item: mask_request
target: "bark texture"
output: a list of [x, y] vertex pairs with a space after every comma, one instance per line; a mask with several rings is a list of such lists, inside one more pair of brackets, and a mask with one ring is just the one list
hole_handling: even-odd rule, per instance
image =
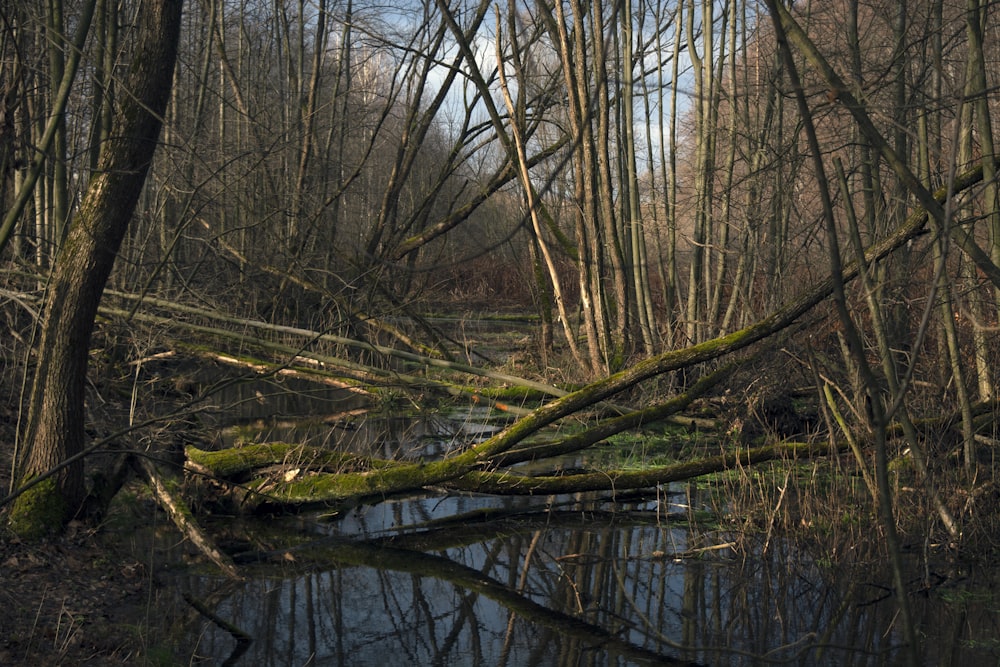
[[[37, 366], [28, 406], [28, 419], [23, 441], [26, 447], [17, 473], [20, 484], [49, 470], [83, 450], [85, 385], [91, 336], [99, 302], [142, 189], [154, 153], [171, 86], [179, 34], [182, 0], [151, 0], [139, 14], [128, 84], [129, 95], [121, 95], [109, 140], [102, 148], [98, 167], [58, 257], [46, 299], [45, 316]], [[18, 499], [10, 513], [12, 530], [28, 537], [58, 530], [80, 510], [85, 496], [83, 462], [69, 463], [55, 478], [55, 484], [38, 485]]]

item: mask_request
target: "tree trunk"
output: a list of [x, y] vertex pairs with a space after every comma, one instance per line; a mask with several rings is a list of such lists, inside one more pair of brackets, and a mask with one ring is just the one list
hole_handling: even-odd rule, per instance
[[[45, 472], [81, 451], [84, 443], [84, 398], [90, 339], [100, 298], [131, 218], [153, 156], [171, 86], [179, 32], [182, 0], [152, 0], [140, 14], [128, 91], [115, 115], [113, 137], [102, 152], [99, 164], [57, 261], [46, 301], [45, 316], [35, 378], [29, 398], [24, 460], [18, 462], [17, 478], [19, 485]], [[81, 510], [85, 494], [82, 461], [68, 464], [60, 473], [19, 497], [10, 514], [11, 529], [27, 537], [58, 530]]]
[[[13, 236], [14, 227], [28, 206], [29, 199], [40, 190], [36, 188], [45, 165], [46, 155], [56, 141], [56, 136], [60, 128], [64, 123], [64, 115], [80, 61], [80, 56], [89, 31], [94, 12], [95, 2], [84, 3], [79, 19], [69, 58], [62, 64], [59, 89], [53, 92], [51, 107], [44, 125], [44, 129], [39, 135], [28, 174], [18, 188], [13, 203], [5, 211], [0, 229], [0, 252], [3, 251]], [[44, 208], [36, 205], [36, 215]]]

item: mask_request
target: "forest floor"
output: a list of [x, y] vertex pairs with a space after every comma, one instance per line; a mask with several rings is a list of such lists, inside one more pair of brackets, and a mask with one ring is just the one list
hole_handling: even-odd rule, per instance
[[[176, 664], [159, 644], [162, 625], [156, 606], [158, 587], [148, 567], [149, 553], [120, 526], [94, 529], [73, 522], [64, 535], [38, 543], [25, 543], [13, 537], [0, 526], [0, 665], [78, 665], [82, 666]], [[0, 447], [0, 476], [5, 496], [10, 478], [14, 425], [8, 415], [0, 415], [0, 439], [6, 446]], [[150, 506], [141, 508], [139, 512], [156, 511]], [[165, 659], [154, 659], [159, 652]]]
[[148, 617], [154, 587], [142, 562], [108, 544], [106, 536], [71, 528], [67, 535], [43, 543], [27, 544], [3, 536], [0, 541], [0, 663], [4, 665], [94, 665], [150, 664], [145, 658], [144, 620]]

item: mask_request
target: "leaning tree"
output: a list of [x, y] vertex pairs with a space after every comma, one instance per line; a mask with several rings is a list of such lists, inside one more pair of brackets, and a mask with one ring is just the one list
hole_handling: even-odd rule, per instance
[[37, 535], [58, 529], [81, 511], [86, 497], [83, 466], [85, 386], [91, 335], [101, 296], [138, 201], [157, 144], [163, 115], [170, 93], [179, 36], [183, 0], [151, 0], [136, 15], [132, 60], [127, 81], [127, 93], [120, 96], [108, 139], [101, 148], [99, 161], [58, 255], [47, 292], [34, 380], [28, 401], [28, 417], [23, 439], [24, 445], [16, 473], [18, 487], [47, 474], [45, 479], [18, 497], [8, 516], [12, 530], [23, 535]]

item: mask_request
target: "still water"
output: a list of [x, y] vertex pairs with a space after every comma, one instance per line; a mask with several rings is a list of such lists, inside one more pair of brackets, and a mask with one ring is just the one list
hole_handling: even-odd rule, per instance
[[[164, 582], [176, 599], [175, 633], [190, 663], [260, 666], [343, 665], [625, 665], [640, 664], [763, 665], [884, 665], [905, 664], [887, 566], [876, 556], [838, 553], [836, 546], [779, 539], [740, 539], [725, 529], [726, 522], [698, 522], [707, 506], [693, 486], [676, 485], [643, 497], [577, 496], [496, 499], [471, 495], [431, 496], [392, 500], [335, 514], [219, 522], [211, 532], [225, 536], [248, 577], [240, 583], [189, 570], [174, 573]], [[1000, 659], [1000, 600], [991, 573], [964, 570], [953, 564], [930, 566], [915, 553], [910, 598], [926, 665], [996, 665]], [[327, 424], [309, 432], [328, 444], [354, 443], [368, 454], [445, 453], [460, 440], [487, 434], [493, 427], [484, 414], [461, 419], [454, 415], [368, 423], [362, 430]], [[201, 614], [182, 601], [183, 594], [201, 604]], [[283, 405], [288, 414], [304, 407]]]

